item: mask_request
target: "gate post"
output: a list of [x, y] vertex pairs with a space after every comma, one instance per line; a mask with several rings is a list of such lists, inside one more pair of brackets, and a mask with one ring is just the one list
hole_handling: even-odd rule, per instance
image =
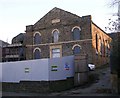
[[81, 55], [79, 54], [78, 54], [74, 56], [74, 65], [75, 69], [74, 80], [74, 86], [82, 85], [83, 84], [87, 82], [88, 80], [88, 74], [89, 70], [88, 65], [88, 59], [86, 54]]

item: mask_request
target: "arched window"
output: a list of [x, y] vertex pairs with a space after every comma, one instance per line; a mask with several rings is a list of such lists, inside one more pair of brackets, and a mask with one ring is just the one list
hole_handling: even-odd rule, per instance
[[98, 37], [96, 33], [96, 49], [98, 53]]
[[73, 40], [80, 40], [80, 33], [81, 29], [78, 27], [74, 27], [72, 30], [73, 36]]
[[103, 38], [103, 56], [105, 56], [105, 42]]
[[106, 39], [106, 43], [105, 50], [106, 56], [108, 56], [108, 41]]
[[35, 32], [34, 37], [34, 44], [40, 44], [41, 42], [41, 34], [39, 32]]
[[100, 48], [100, 55], [102, 55], [102, 54], [103, 50], [102, 52], [103, 48], [103, 43], [101, 41]]
[[34, 59], [40, 59], [42, 57], [40, 56], [41, 50], [39, 48], [35, 48], [34, 51]]
[[53, 30], [52, 34], [53, 32], [53, 40], [54, 44], [56, 42], [58, 42], [59, 38], [59, 32], [57, 29]]
[[80, 45], [74, 45], [73, 48], [73, 54], [80, 54], [80, 49], [81, 49]]

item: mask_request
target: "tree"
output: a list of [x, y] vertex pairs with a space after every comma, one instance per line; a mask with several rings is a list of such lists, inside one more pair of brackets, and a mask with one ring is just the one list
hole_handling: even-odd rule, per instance
[[113, 17], [110, 19], [109, 20], [108, 26], [106, 27], [105, 28], [106, 31], [115, 32], [120, 32], [120, 0], [113, 0], [111, 4], [110, 2], [110, 8], [112, 6], [116, 6], [117, 4], [118, 8], [118, 12], [112, 15]]
[[118, 5], [118, 11], [115, 17], [114, 15], [112, 16], [116, 18], [110, 19], [109, 18], [109, 22], [107, 27], [105, 27], [105, 30], [108, 31], [112, 32], [113, 34], [113, 32], [117, 34], [116, 35], [113, 39], [112, 44], [111, 57], [110, 55], [111, 59], [110, 57], [111, 64], [115, 66], [112, 66], [112, 70], [118, 70], [119, 68], [118, 69], [119, 65], [118, 67], [119, 63], [118, 65], [119, 62], [118, 62], [120, 59], [120, 35], [119, 37], [120, 33], [119, 35], [120, 31], [120, 0], [113, 0], [111, 4], [109, 5], [112, 6]]
[[113, 82], [115, 80], [114, 79], [118, 81], [115, 81], [116, 82], [115, 83], [112, 84], [114, 85], [116, 83], [117, 85], [116, 89], [112, 89], [116, 91], [117, 89], [117, 93], [119, 93], [120, 95], [120, 60], [119, 62], [120, 58], [120, 0], [115, 0], [110, 4], [113, 6], [117, 4], [118, 4], [118, 8], [117, 19], [115, 20], [109, 19], [108, 27], [105, 28], [105, 29], [110, 31], [113, 32], [117, 32], [116, 35], [115, 39], [114, 37], [112, 43], [112, 48], [110, 56], [110, 62], [111, 70], [111, 74], [115, 75], [118, 77], [115, 79], [116, 78], [112, 78]]

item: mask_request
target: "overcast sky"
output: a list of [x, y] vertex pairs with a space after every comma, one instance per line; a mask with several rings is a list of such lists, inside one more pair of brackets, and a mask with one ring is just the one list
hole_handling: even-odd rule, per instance
[[0, 0], [0, 40], [7, 41], [8, 41], [10, 44], [13, 37], [20, 33], [25, 33], [25, 29], [27, 25], [32, 25], [35, 23], [47, 13], [52, 9], [52, 8], [57, 7], [70, 12], [78, 15], [79, 16], [92, 15], [92, 18], [93, 22], [97, 24], [101, 29], [105, 30], [105, 26], [107, 26], [109, 17], [112, 17], [112, 13], [117, 13], [117, 7], [111, 7], [110, 9], [109, 5], [111, 0]]

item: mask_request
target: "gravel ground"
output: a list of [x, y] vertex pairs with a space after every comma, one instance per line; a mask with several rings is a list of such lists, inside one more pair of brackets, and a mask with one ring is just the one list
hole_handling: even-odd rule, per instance
[[84, 85], [85, 86], [76, 87], [72, 89], [65, 91], [60, 92], [56, 92], [48, 94], [31, 93], [23, 93], [7, 92], [3, 92], [2, 95], [5, 96], [105, 96], [109, 95], [112, 96], [111, 91], [110, 75], [110, 68], [108, 67], [104, 67], [106, 68], [95, 69], [94, 71], [90, 71], [90, 75], [93, 76], [94, 76], [94, 81], [92, 81], [92, 83]]

